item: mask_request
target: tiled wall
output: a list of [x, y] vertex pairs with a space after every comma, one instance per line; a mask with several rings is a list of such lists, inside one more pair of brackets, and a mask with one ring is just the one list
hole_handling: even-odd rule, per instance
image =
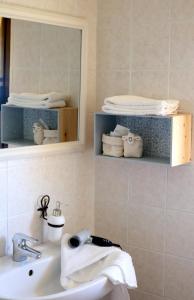
[[[139, 289], [131, 293], [131, 300], [190, 300], [194, 298], [194, 164], [172, 168], [166, 166], [147, 163], [135, 163], [99, 158], [96, 163], [95, 205], [96, 234], [104, 235], [123, 245], [132, 254], [137, 273]], [[180, 99], [184, 109], [194, 113], [194, 21], [194, 1], [185, 0], [98, 0], [97, 79], [97, 105], [99, 110], [103, 102], [104, 97], [119, 94], [131, 93], [144, 96], [160, 98], [175, 98]]]
[[49, 10], [80, 17], [85, 17], [89, 24], [89, 40], [88, 63], [88, 87], [87, 110], [87, 148], [85, 152], [81, 153], [67, 155], [56, 155], [25, 159], [4, 161], [0, 161], [0, 255], [4, 254], [6, 250], [10, 252], [11, 246], [11, 239], [14, 232], [21, 231], [36, 237], [40, 235], [41, 227], [40, 221], [36, 212], [36, 203], [40, 194], [48, 193], [51, 197], [53, 205], [57, 199], [63, 203], [63, 209], [66, 220], [65, 231], [72, 232], [84, 227], [94, 228], [94, 212], [93, 207], [94, 201], [94, 163], [91, 149], [92, 131], [92, 113], [95, 109], [96, 50], [96, 0], [31, 0], [5, 0], [4, 2], [27, 6], [31, 6], [42, 9], [45, 11]]

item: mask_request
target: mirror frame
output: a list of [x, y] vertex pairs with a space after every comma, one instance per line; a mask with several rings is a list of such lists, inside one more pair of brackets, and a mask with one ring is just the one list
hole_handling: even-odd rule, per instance
[[82, 31], [81, 64], [81, 84], [80, 91], [79, 126], [79, 141], [70, 142], [66, 142], [55, 144], [30, 146], [13, 148], [0, 149], [0, 160], [3, 159], [28, 158], [39, 155], [54, 154], [59, 154], [79, 152], [84, 150], [85, 142], [86, 107], [87, 87], [87, 42], [88, 28], [86, 20], [84, 18], [74, 17], [58, 13], [54, 13], [34, 8], [27, 8], [22, 6], [2, 3], [0, 6], [0, 16], [9, 18], [14, 19], [23, 20], [47, 24], [71, 28], [79, 29]]

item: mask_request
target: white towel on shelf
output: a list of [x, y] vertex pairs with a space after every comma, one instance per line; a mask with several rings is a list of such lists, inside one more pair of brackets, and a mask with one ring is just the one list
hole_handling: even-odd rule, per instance
[[33, 102], [38, 101], [36, 102], [45, 101], [52, 102], [61, 100], [65, 100], [67, 96], [61, 93], [55, 92], [51, 92], [49, 93], [40, 94], [32, 93], [11, 93], [9, 98], [12, 99], [18, 100], [33, 101]]
[[[89, 244], [85, 244], [77, 248], [72, 249], [68, 245], [68, 240], [71, 235], [65, 234], [62, 239], [61, 250], [61, 285], [66, 289], [70, 288], [75, 287], [80, 284], [93, 280], [100, 276], [104, 276], [108, 278], [114, 286], [118, 294], [119, 289], [122, 295], [123, 293], [123, 289], [132, 289], [137, 287], [137, 284], [135, 272], [132, 261], [132, 259], [129, 254], [115, 247], [101, 247]], [[129, 298], [123, 298], [118, 298], [122, 300], [126, 300]], [[129, 295], [126, 292], [125, 295]]]
[[179, 101], [177, 100], [159, 100], [151, 98], [149, 98], [133, 95], [119, 95], [121, 96], [116, 96], [105, 98], [104, 102], [105, 106], [107, 104], [119, 105], [124, 106], [142, 106], [148, 106], [167, 105], [179, 105]]
[[12, 100], [6, 103], [9, 105], [13, 105], [26, 108], [59, 108], [64, 107], [66, 106], [66, 102], [63, 100], [61, 100], [53, 102], [47, 102], [43, 101], [39, 102], [27, 101], [29, 102], [16, 100]]
[[22, 107], [39, 108], [50, 108], [65, 107], [66, 105], [65, 98], [68, 97], [64, 95], [59, 93], [51, 92], [53, 93], [45, 94], [40, 94], [26, 93], [16, 94], [12, 94], [8, 97], [8, 101], [7, 104], [15, 105], [18, 106]]
[[146, 109], [127, 109], [123, 108], [123, 109], [115, 107], [113, 108], [106, 105], [107, 106], [102, 106], [102, 111], [110, 114], [125, 115], [161, 115], [163, 116], [172, 114], [176, 114], [177, 113], [177, 109], [154, 109], [150, 110]]
[[177, 112], [179, 105], [179, 101], [177, 100], [159, 100], [147, 98], [131, 95], [123, 95], [119, 96], [109, 97], [104, 100], [104, 105], [102, 106], [102, 110], [107, 113], [129, 115], [152, 115], [150, 114], [159, 115], [165, 115], [177, 113]]

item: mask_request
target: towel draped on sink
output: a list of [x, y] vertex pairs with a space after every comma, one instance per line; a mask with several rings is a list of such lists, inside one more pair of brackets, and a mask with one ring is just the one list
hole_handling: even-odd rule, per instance
[[[115, 247], [101, 247], [90, 244], [85, 244], [77, 248], [72, 249], [68, 245], [69, 234], [65, 234], [62, 239], [61, 250], [61, 285], [66, 289], [72, 288], [78, 286], [79, 284], [87, 282], [95, 279], [101, 276], [104, 276], [108, 278], [116, 288], [114, 293], [114, 289], [112, 295], [113, 293], [112, 300], [114, 295], [115, 294], [119, 300], [125, 300], [129, 299], [127, 288], [132, 289], [137, 287], [137, 284], [135, 272], [133, 265], [131, 256], [127, 253]], [[118, 293], [122, 297], [118, 298]]]

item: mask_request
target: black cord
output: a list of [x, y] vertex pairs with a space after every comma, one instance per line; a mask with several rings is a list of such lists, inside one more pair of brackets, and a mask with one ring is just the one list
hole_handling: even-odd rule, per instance
[[105, 247], [110, 247], [112, 246], [120, 248], [122, 250], [121, 246], [118, 244], [116, 244], [109, 240], [101, 237], [91, 235], [92, 240], [92, 244], [94, 244], [98, 246]]
[[42, 219], [47, 220], [47, 211], [50, 200], [50, 196], [49, 195], [46, 195], [42, 196], [42, 197], [40, 201], [41, 207], [36, 210], [41, 212], [40, 218], [44, 218]]

